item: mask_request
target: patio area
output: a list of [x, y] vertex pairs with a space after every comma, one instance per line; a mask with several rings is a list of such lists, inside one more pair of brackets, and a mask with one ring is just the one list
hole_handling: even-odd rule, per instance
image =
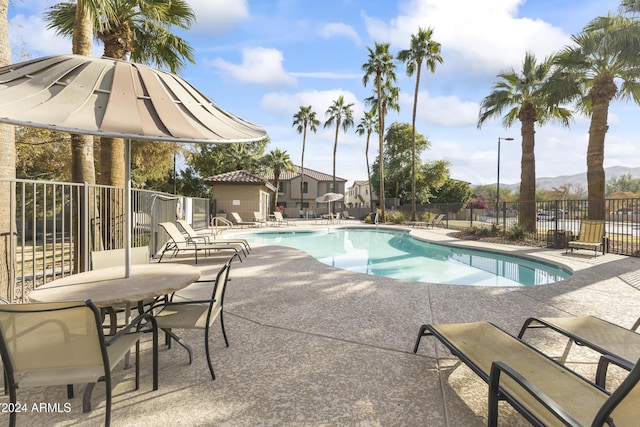
[[[452, 427], [486, 425], [487, 386], [433, 338], [423, 338], [418, 355], [411, 352], [422, 323], [448, 323], [490, 321], [516, 335], [526, 317], [594, 315], [629, 328], [640, 315], [640, 259], [609, 254], [595, 258], [590, 250], [565, 254], [565, 250], [495, 245], [495, 249], [522, 255], [533, 255], [563, 264], [575, 271], [570, 279], [555, 284], [522, 288], [497, 288], [427, 284], [369, 276], [332, 268], [299, 251], [283, 247], [254, 245], [249, 257], [233, 264], [225, 300], [225, 324], [231, 347], [225, 348], [218, 321], [213, 325], [211, 342], [216, 381], [212, 381], [206, 366], [203, 331], [176, 331], [193, 348], [194, 362], [189, 366], [186, 352], [178, 346], [160, 349], [160, 390], [153, 392], [151, 385], [150, 342], [144, 342], [140, 390], [134, 392], [134, 371], [117, 368], [114, 372], [114, 394], [112, 420], [114, 426], [179, 425], [192, 426], [317, 426], [357, 425], [376, 426], [419, 425]], [[100, 383], [93, 392], [93, 412], [82, 414], [82, 386], [76, 386], [76, 398], [67, 400], [65, 387], [18, 390], [18, 400], [27, 411], [18, 415], [18, 426], [100, 426], [104, 420], [104, 386]], [[571, 350], [568, 365], [592, 379], [597, 359], [596, 354], [581, 348]], [[558, 336], [533, 331], [526, 338], [550, 355], [561, 356], [566, 341]], [[447, 230], [437, 229], [411, 229], [416, 238], [486, 248], [487, 243], [462, 242], [446, 236]], [[198, 259], [203, 277], [213, 277], [225, 258], [213, 256]], [[505, 404], [501, 408], [501, 425], [529, 425]], [[202, 282], [189, 288], [190, 296], [210, 294], [210, 285]], [[166, 261], [192, 264], [193, 260], [188, 256]], [[300, 221], [293, 229], [317, 226]], [[0, 410], [9, 397], [1, 395]], [[618, 381], [625, 373], [613, 370]]]

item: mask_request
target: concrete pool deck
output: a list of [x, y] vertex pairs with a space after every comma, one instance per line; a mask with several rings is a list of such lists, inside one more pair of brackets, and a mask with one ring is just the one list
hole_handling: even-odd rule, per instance
[[[465, 242], [447, 237], [447, 229], [411, 229], [416, 236], [427, 240], [504, 251], [523, 256], [534, 255], [548, 261], [561, 263], [574, 271], [573, 277], [555, 284], [534, 287], [500, 288], [427, 284], [371, 276], [334, 269], [297, 250], [274, 246], [256, 246], [242, 263], [234, 262], [225, 301], [225, 324], [231, 347], [225, 348], [218, 320], [211, 333], [212, 357], [217, 380], [211, 381], [206, 364], [202, 331], [177, 331], [194, 349], [194, 363], [188, 366], [186, 354], [179, 346], [160, 350], [160, 390], [151, 392], [150, 346], [144, 342], [140, 390], [133, 391], [133, 371], [115, 369], [112, 426], [180, 425], [189, 426], [416, 426], [486, 426], [487, 386], [432, 338], [424, 338], [417, 355], [412, 352], [420, 324], [490, 321], [515, 334], [526, 317], [594, 315], [630, 328], [640, 314], [640, 259], [609, 254], [595, 258], [592, 252], [582, 251], [567, 254], [562, 250]], [[81, 396], [84, 386], [77, 386], [76, 398], [67, 401], [65, 387], [18, 390], [18, 400], [28, 404], [28, 412], [18, 414], [18, 426], [101, 425], [104, 419], [104, 387], [100, 383], [93, 392], [93, 412], [81, 414]], [[592, 378], [597, 358], [592, 352], [578, 348], [570, 352], [568, 366]], [[528, 340], [555, 357], [562, 353], [565, 342], [556, 336], [533, 332]], [[71, 413], [32, 410], [32, 404], [71, 402]], [[516, 413], [505, 405], [501, 407], [501, 425], [529, 425]], [[213, 277], [223, 259], [213, 256], [198, 261], [204, 276]], [[204, 283], [191, 286], [189, 296], [205, 295], [210, 289]], [[191, 257], [169, 261], [192, 263]], [[302, 222], [291, 229], [302, 230]], [[3, 394], [0, 404], [9, 400]]]

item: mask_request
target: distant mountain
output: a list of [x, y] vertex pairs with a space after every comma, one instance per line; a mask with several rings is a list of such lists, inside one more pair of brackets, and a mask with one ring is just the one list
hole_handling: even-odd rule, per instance
[[[563, 185], [570, 184], [574, 186], [579, 184], [585, 191], [587, 188], [587, 177], [586, 172], [584, 173], [569, 176], [549, 177], [538, 178], [536, 181], [536, 189], [547, 189], [557, 188]], [[613, 166], [605, 169], [606, 182], [612, 178], [627, 174], [631, 174], [634, 178], [640, 178], [640, 167]], [[514, 191], [519, 191], [520, 187], [520, 183], [514, 184], [501, 184], [504, 188], [508, 188]]]

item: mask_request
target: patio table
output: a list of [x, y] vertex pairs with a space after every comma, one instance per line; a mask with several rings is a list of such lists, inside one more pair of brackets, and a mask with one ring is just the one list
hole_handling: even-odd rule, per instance
[[148, 299], [170, 294], [183, 288], [199, 279], [200, 275], [200, 270], [192, 266], [182, 264], [162, 263], [132, 265], [130, 277], [125, 277], [125, 267], [121, 266], [94, 270], [64, 277], [50, 282], [32, 291], [28, 296], [32, 301], [41, 302], [82, 301], [89, 299], [97, 306], [103, 308], [134, 303]]

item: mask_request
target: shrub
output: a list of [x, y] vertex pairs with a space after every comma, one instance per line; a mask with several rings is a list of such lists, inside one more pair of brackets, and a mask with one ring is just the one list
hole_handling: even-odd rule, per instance
[[515, 240], [523, 240], [526, 236], [527, 234], [523, 226], [518, 223], [515, 223], [510, 227], [506, 230], [505, 235], [508, 239]]

